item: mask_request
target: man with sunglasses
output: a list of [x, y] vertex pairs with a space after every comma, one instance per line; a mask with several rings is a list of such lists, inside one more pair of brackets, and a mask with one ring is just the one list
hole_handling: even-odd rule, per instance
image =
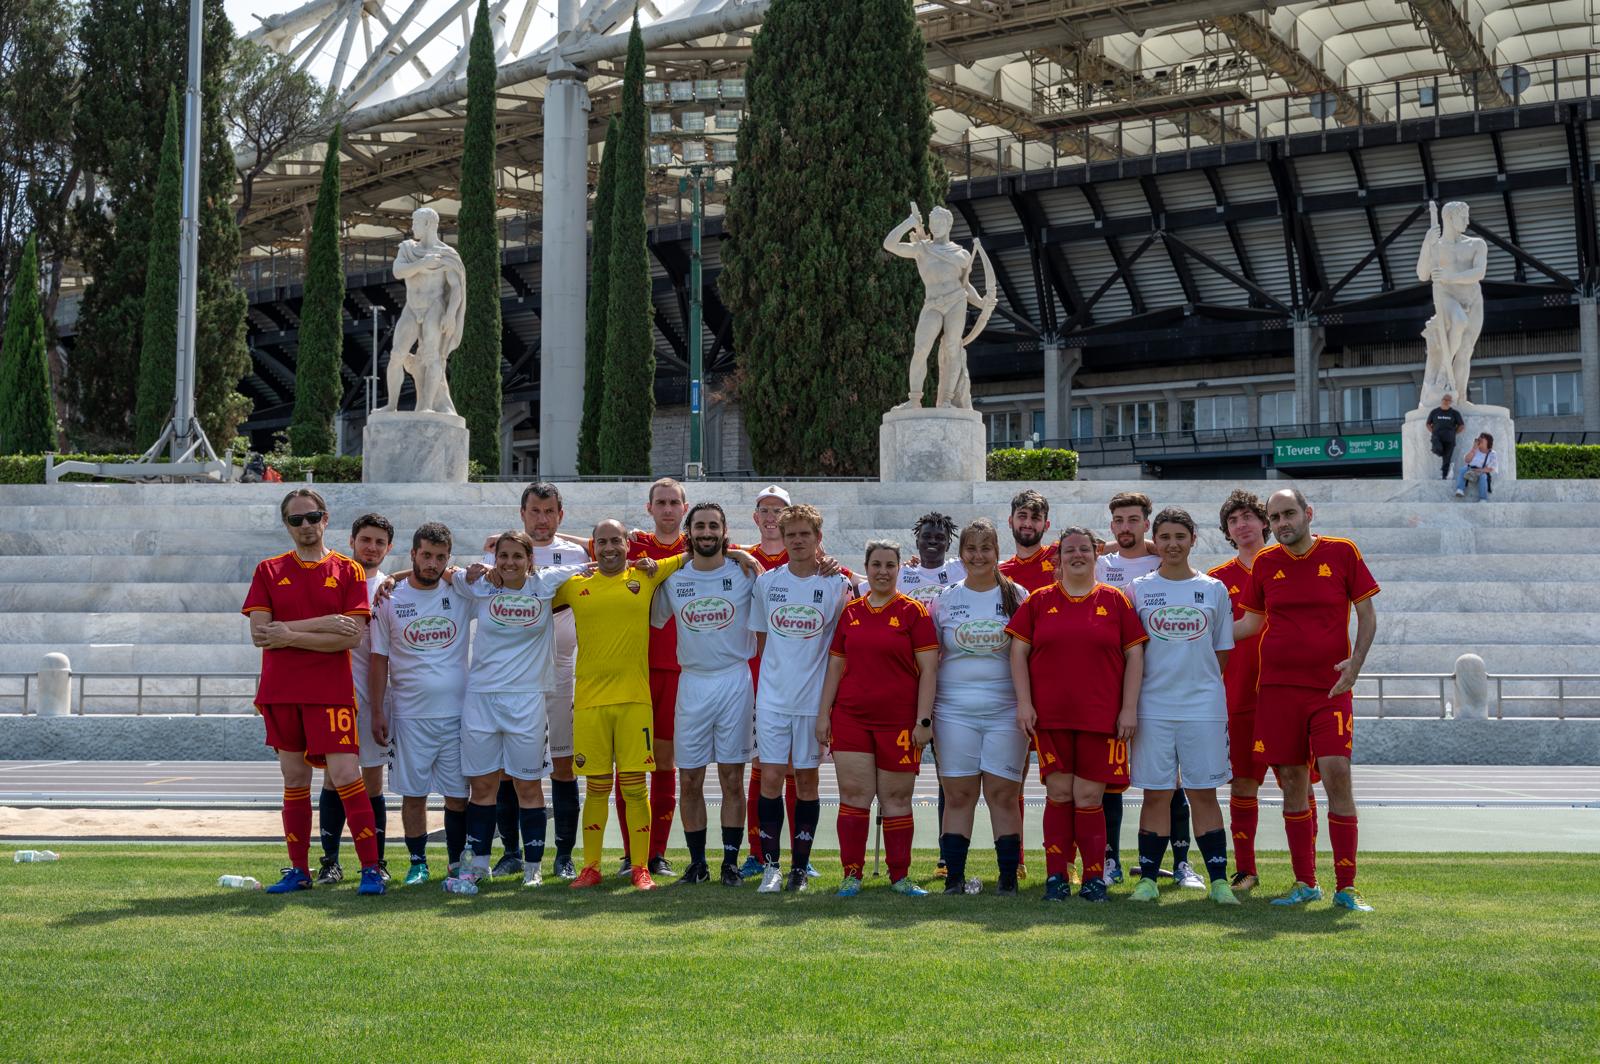
[[276, 751], [284, 784], [282, 819], [291, 864], [268, 892], [280, 895], [313, 888], [308, 854], [312, 827], [310, 788], [313, 766], [321, 766], [342, 802], [362, 870], [359, 893], [385, 894], [378, 854], [375, 820], [358, 761], [357, 712], [349, 651], [359, 643], [370, 614], [364, 566], [324, 546], [328, 512], [324, 499], [311, 488], [297, 488], [284, 497], [279, 508], [294, 549], [258, 563], [242, 610], [249, 618], [252, 642], [262, 649], [262, 664], [255, 704], [265, 723], [266, 743]]

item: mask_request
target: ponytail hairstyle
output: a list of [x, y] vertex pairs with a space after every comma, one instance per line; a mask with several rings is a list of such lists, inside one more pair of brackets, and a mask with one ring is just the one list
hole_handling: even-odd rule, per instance
[[[981, 517], [974, 520], [961, 530], [957, 546], [958, 554], [970, 537], [989, 536], [995, 544], [997, 559], [999, 541], [996, 526], [989, 519]], [[1008, 618], [1013, 617], [1020, 605], [1020, 598], [1018, 585], [999, 570], [997, 561], [996, 576], [1001, 593], [1002, 605]]]

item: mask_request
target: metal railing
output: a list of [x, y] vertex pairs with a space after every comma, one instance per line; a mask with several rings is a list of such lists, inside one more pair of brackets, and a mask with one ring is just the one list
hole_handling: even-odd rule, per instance
[[[180, 712], [195, 715], [246, 715], [254, 712], [253, 699], [258, 681], [257, 673], [72, 673], [71, 682], [70, 716], [171, 714]], [[0, 673], [0, 712], [37, 715], [39, 698], [37, 674], [31, 673]]]

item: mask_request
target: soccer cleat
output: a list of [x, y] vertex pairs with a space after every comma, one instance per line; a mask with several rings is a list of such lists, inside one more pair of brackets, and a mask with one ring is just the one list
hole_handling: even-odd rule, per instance
[[1221, 905], [1237, 905], [1241, 904], [1240, 900], [1236, 897], [1226, 880], [1218, 879], [1210, 882], [1208, 890], [1208, 897], [1214, 902]]
[[724, 863], [721, 867], [720, 878], [721, 884], [725, 886], [737, 887], [742, 885], [744, 878], [736, 866]]
[[757, 877], [762, 874], [763, 864], [753, 852], [747, 856], [739, 870], [742, 877], [746, 879]]
[[392, 878], [385, 860], [380, 860], [377, 865], [377, 869], [381, 880], [386, 886], [390, 883]]
[[1062, 901], [1070, 899], [1072, 891], [1071, 883], [1066, 876], [1058, 875], [1052, 875], [1047, 878], [1045, 885], [1044, 900], [1049, 901]]
[[524, 870], [524, 863], [522, 857], [507, 851], [494, 866], [489, 874], [490, 878], [496, 878], [509, 877], [517, 874], [521, 874]]
[[1018, 887], [1014, 885], [999, 884], [996, 889], [996, 894], [1000, 896], [1013, 897], [1018, 895]]
[[333, 886], [343, 881], [344, 877], [339, 861], [335, 858], [324, 856], [321, 860], [319, 871], [315, 878], [315, 885], [320, 886]]
[[1357, 912], [1374, 912], [1372, 905], [1366, 903], [1358, 891], [1353, 886], [1336, 892], [1333, 898], [1333, 904], [1338, 907]]
[[619, 878], [627, 879], [631, 878], [633, 867], [629, 858], [625, 856], [620, 859], [620, 864], [615, 874]]
[[782, 873], [778, 866], [775, 864], [763, 867], [760, 886], [758, 888], [758, 893], [776, 893], [781, 891], [783, 878]]
[[942, 892], [945, 895], [961, 895], [965, 894], [964, 885], [961, 881], [946, 877], [944, 886]]
[[680, 882], [687, 884], [700, 884], [709, 882], [711, 878], [707, 864], [703, 862], [691, 862], [685, 869]]
[[854, 897], [860, 894], [862, 887], [862, 880], [858, 877], [847, 876], [843, 880], [839, 889], [835, 895], [839, 897]]
[[1231, 889], [1236, 892], [1254, 890], [1259, 884], [1259, 878], [1254, 874], [1240, 871], [1235, 873], [1230, 884]]
[[1124, 880], [1124, 874], [1118, 861], [1114, 858], [1107, 857], [1105, 861], [1103, 879], [1109, 885], [1121, 884]]
[[565, 880], [573, 880], [577, 878], [578, 872], [571, 856], [557, 856], [553, 869], [555, 876]]
[[936, 866], [935, 874], [935, 878], [943, 880], [947, 877], [947, 865], [945, 859], [939, 859]]
[[907, 876], [891, 883], [889, 889], [894, 892], [909, 897], [922, 897], [927, 896], [929, 892], [912, 881], [911, 877]]
[[1136, 881], [1134, 888], [1129, 897], [1130, 901], [1141, 902], [1157, 902], [1160, 898], [1159, 887], [1154, 879], [1142, 877]]
[[1094, 878], [1084, 883], [1078, 894], [1080, 899], [1087, 902], [1108, 902], [1108, 890], [1104, 879]]
[[656, 890], [657, 886], [646, 867], [642, 866], [636, 866], [631, 871], [631, 881], [634, 888], [641, 891]]
[[523, 867], [523, 887], [528, 888], [543, 886], [543, 877], [540, 862], [526, 862]]
[[1319, 900], [1324, 896], [1319, 886], [1308, 885], [1297, 880], [1288, 894], [1271, 900], [1271, 904], [1279, 906], [1292, 906]]
[[977, 877], [968, 877], [963, 884], [963, 893], [970, 895], [976, 895], [982, 892], [982, 881]]
[[570, 889], [583, 889], [598, 886], [604, 881], [598, 868], [594, 866], [585, 866], [569, 884]]
[[821, 873], [816, 869], [814, 865], [808, 862], [805, 872], [808, 879], [815, 879], [819, 877]]
[[791, 870], [788, 879], [787, 890], [794, 893], [805, 892], [809, 885], [809, 879], [803, 868], [796, 868]]
[[478, 883], [480, 876], [475, 872], [469, 870], [449, 877], [443, 882], [443, 890], [449, 893], [463, 895], [475, 895], [479, 892]]
[[658, 856], [648, 859], [648, 870], [653, 877], [670, 878], [676, 878], [677, 874], [664, 856]]
[[404, 878], [403, 885], [408, 886], [414, 886], [424, 884], [429, 881], [429, 870], [426, 861], [413, 861], [410, 866]]
[[1206, 889], [1206, 881], [1195, 872], [1187, 861], [1177, 863], [1173, 871], [1173, 877], [1178, 887], [1190, 889]]
[[313, 882], [308, 872], [295, 868], [283, 868], [282, 873], [282, 878], [276, 883], [266, 888], [266, 893], [275, 894], [284, 894], [313, 888]]
[[384, 895], [387, 891], [382, 869], [377, 865], [361, 869], [361, 876], [357, 894], [364, 895]]

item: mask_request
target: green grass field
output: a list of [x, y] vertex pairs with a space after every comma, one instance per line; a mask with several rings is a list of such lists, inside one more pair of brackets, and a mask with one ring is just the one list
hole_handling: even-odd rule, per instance
[[[1290, 912], [1265, 903], [1288, 878], [1282, 855], [1265, 855], [1266, 889], [1238, 909], [1219, 910], [1198, 893], [1167, 890], [1157, 907], [1131, 905], [1120, 886], [1109, 905], [1044, 904], [1037, 877], [1018, 896], [900, 898], [876, 880], [857, 900], [834, 899], [838, 865], [825, 854], [811, 894], [767, 896], [712, 884], [637, 894], [614, 880], [588, 894], [494, 882], [477, 898], [446, 897], [436, 884], [362, 899], [351, 884], [284, 898], [216, 888], [219, 873], [247, 872], [266, 880], [282, 854], [275, 846], [73, 846], [59, 864], [0, 866], [0, 1059], [333, 1059], [754, 1060], [1555, 1060], [1594, 1059], [1600, 1040], [1600, 899], [1593, 858], [1567, 855], [1382, 855], [1362, 859], [1362, 887], [1379, 911], [1361, 916], [1319, 905]], [[992, 884], [993, 866], [974, 853], [974, 869]]]

